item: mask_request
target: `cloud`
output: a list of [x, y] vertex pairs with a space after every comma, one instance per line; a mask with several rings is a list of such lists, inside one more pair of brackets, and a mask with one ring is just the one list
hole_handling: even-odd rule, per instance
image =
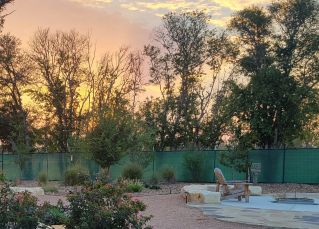
[[70, 1], [80, 3], [86, 6], [109, 9], [115, 9], [119, 12], [127, 10], [124, 14], [126, 14], [134, 20], [146, 23], [155, 22], [157, 18], [161, 17], [171, 11], [182, 11], [201, 10], [209, 14], [212, 18], [209, 23], [222, 27], [225, 27], [229, 18], [234, 11], [237, 11], [252, 5], [265, 5], [274, 0], [174, 0], [176, 1], [168, 0], [114, 0], [68, 0]]
[[213, 2], [217, 4], [221, 7], [229, 9], [232, 11], [237, 11], [243, 9], [252, 5], [264, 5], [269, 3], [273, 1], [274, 0], [210, 0], [210, 2]]
[[68, 0], [70, 1], [82, 4], [85, 6], [87, 6], [101, 8], [105, 7], [106, 5], [113, 2], [112, 0]]

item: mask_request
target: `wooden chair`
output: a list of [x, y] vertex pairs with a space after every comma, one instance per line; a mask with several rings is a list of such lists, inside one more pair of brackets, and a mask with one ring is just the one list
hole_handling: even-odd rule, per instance
[[[221, 192], [221, 200], [233, 198], [237, 198], [240, 202], [242, 198], [245, 198], [245, 202], [249, 202], [249, 197], [250, 193], [249, 188], [249, 183], [246, 181], [232, 181], [226, 182], [222, 172], [219, 168], [214, 168], [214, 172], [216, 179], [216, 184], [217, 184], [216, 188], [216, 192]], [[228, 185], [234, 185], [234, 188], [230, 189]]]

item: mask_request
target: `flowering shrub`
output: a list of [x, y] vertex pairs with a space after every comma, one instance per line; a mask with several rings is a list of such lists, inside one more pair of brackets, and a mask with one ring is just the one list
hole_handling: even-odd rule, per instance
[[70, 203], [69, 210], [69, 219], [66, 225], [68, 229], [73, 229], [77, 228], [82, 229], [91, 229], [114, 228], [134, 228], [138, 229], [147, 228], [146, 223], [151, 218], [139, 215], [140, 211], [145, 210], [145, 205], [140, 201], [136, 200], [132, 200], [129, 196], [124, 193], [124, 190], [116, 186], [105, 184], [96, 184], [93, 186], [87, 187], [80, 193], [76, 193], [69, 196], [68, 199]]
[[0, 228], [21, 229], [19, 228], [28, 229], [32, 229], [36, 228], [38, 224], [37, 211], [37, 199], [27, 192], [21, 193], [16, 194], [11, 191], [8, 184], [5, 184], [0, 190]]

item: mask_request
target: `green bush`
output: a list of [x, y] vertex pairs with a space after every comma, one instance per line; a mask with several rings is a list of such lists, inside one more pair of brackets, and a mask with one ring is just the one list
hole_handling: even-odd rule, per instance
[[65, 210], [61, 201], [60, 199], [57, 206], [52, 205], [47, 202], [46, 202], [41, 206], [39, 207], [38, 214], [39, 218], [41, 222], [47, 225], [56, 225], [65, 224], [67, 221], [67, 215], [65, 214]]
[[184, 157], [184, 164], [186, 168], [190, 173], [193, 181], [196, 182], [202, 181], [200, 180], [202, 179], [203, 163], [204, 163], [203, 158], [201, 154], [196, 152], [191, 153], [187, 154]]
[[46, 172], [41, 172], [40, 174], [39, 172], [38, 179], [38, 183], [41, 185], [46, 185], [48, 180], [48, 178]]
[[58, 188], [55, 186], [44, 186], [43, 188], [45, 193], [49, 193], [47, 192], [52, 193], [58, 193]]
[[170, 167], [167, 167], [163, 169], [162, 173], [162, 177], [166, 182], [170, 183], [174, 183], [176, 179], [175, 176], [176, 178], [175, 174], [175, 170], [174, 169]]
[[132, 180], [136, 179], [140, 180], [142, 178], [143, 174], [143, 170], [141, 166], [137, 164], [133, 163], [134, 164], [129, 164], [126, 166], [125, 167], [122, 172], [122, 177], [126, 179], [130, 179]]
[[88, 170], [80, 165], [75, 165], [71, 167], [65, 172], [65, 184], [68, 185], [72, 186], [77, 185], [82, 185], [86, 183], [90, 180], [90, 178]]
[[126, 188], [126, 191], [129, 192], [140, 192], [142, 191], [144, 186], [143, 183], [137, 180], [131, 180], [128, 184]]
[[2, 172], [0, 172], [0, 182], [5, 182], [6, 181], [5, 174]]
[[148, 184], [151, 186], [157, 186], [159, 183], [159, 178], [158, 174], [153, 174], [150, 178]]
[[132, 200], [129, 196], [125, 194], [123, 189], [117, 186], [106, 184], [96, 184], [93, 186], [87, 187], [80, 193], [74, 193], [68, 197], [69, 205], [69, 218], [66, 224], [66, 229], [74, 229], [79, 228], [83, 229], [114, 228], [146, 228], [146, 224], [150, 217], [141, 216], [140, 212], [145, 210], [145, 206], [140, 200]]
[[126, 179], [124, 178], [120, 178], [117, 183], [117, 186], [126, 192], [141, 192], [144, 186], [144, 185], [141, 181], [137, 180]]
[[16, 194], [11, 191], [8, 184], [6, 184], [0, 188], [0, 228], [8, 228], [21, 229], [19, 228], [28, 229], [32, 229], [36, 228], [38, 224], [37, 209], [37, 199], [27, 192], [20, 193]]

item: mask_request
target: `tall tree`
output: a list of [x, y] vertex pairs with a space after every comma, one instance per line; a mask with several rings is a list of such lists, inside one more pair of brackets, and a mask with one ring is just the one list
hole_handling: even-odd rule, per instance
[[46, 116], [52, 120], [49, 125], [54, 127], [49, 134], [54, 138], [54, 143], [58, 151], [63, 152], [68, 152], [68, 142], [72, 135], [78, 134], [81, 127], [79, 123], [82, 113], [83, 103], [86, 103], [89, 96], [86, 92], [80, 91], [86, 89], [91, 81], [91, 75], [88, 68], [90, 61], [90, 41], [89, 37], [80, 34], [74, 31], [66, 32], [59, 32], [51, 33], [49, 29], [42, 29], [36, 33], [32, 41], [30, 56], [37, 68], [37, 72], [41, 77], [38, 83], [38, 88], [32, 92], [36, 100], [42, 104]]
[[253, 7], [245, 9], [237, 13], [231, 21], [230, 28], [238, 34], [238, 41], [242, 48], [242, 52], [238, 61], [242, 75], [246, 76], [246, 83], [240, 84], [235, 82], [231, 84], [232, 93], [229, 97], [227, 108], [231, 123], [236, 126], [241, 135], [251, 135], [251, 143], [264, 148], [281, 147], [289, 143], [300, 134], [302, 129], [312, 118], [318, 112], [316, 103], [318, 94], [316, 87], [318, 80], [318, 24], [318, 2], [311, 0], [287, 0], [271, 4], [268, 9]]
[[[163, 25], [156, 31], [154, 39], [157, 45], [149, 45], [145, 47], [145, 54], [149, 57], [150, 63], [150, 68], [151, 82], [159, 87], [162, 97], [152, 104], [149, 100], [144, 106], [153, 106], [152, 110], [158, 112], [149, 115], [147, 119], [156, 121], [152, 125], [158, 127], [158, 149], [162, 150], [166, 147], [180, 148], [201, 146], [200, 135], [203, 130], [203, 124], [208, 115], [208, 107], [211, 105], [216, 87], [216, 79], [221, 70], [221, 66], [228, 61], [234, 52], [230, 48], [228, 53], [224, 51], [231, 46], [225, 34], [221, 35], [210, 29], [208, 24], [209, 18], [204, 12], [194, 12], [172, 13], [166, 14], [163, 18]], [[205, 77], [208, 82], [204, 83]]]
[[16, 153], [18, 146], [22, 147], [22, 145], [28, 148], [31, 148], [30, 127], [28, 117], [28, 112], [23, 103], [22, 97], [24, 96], [26, 88], [32, 83], [31, 75], [32, 65], [30, 65], [30, 61], [25, 53], [20, 48], [20, 41], [12, 35], [7, 34], [0, 36], [0, 85], [1, 89], [0, 96], [0, 116], [3, 121], [1, 127], [1, 140], [9, 143], [11, 149]]

